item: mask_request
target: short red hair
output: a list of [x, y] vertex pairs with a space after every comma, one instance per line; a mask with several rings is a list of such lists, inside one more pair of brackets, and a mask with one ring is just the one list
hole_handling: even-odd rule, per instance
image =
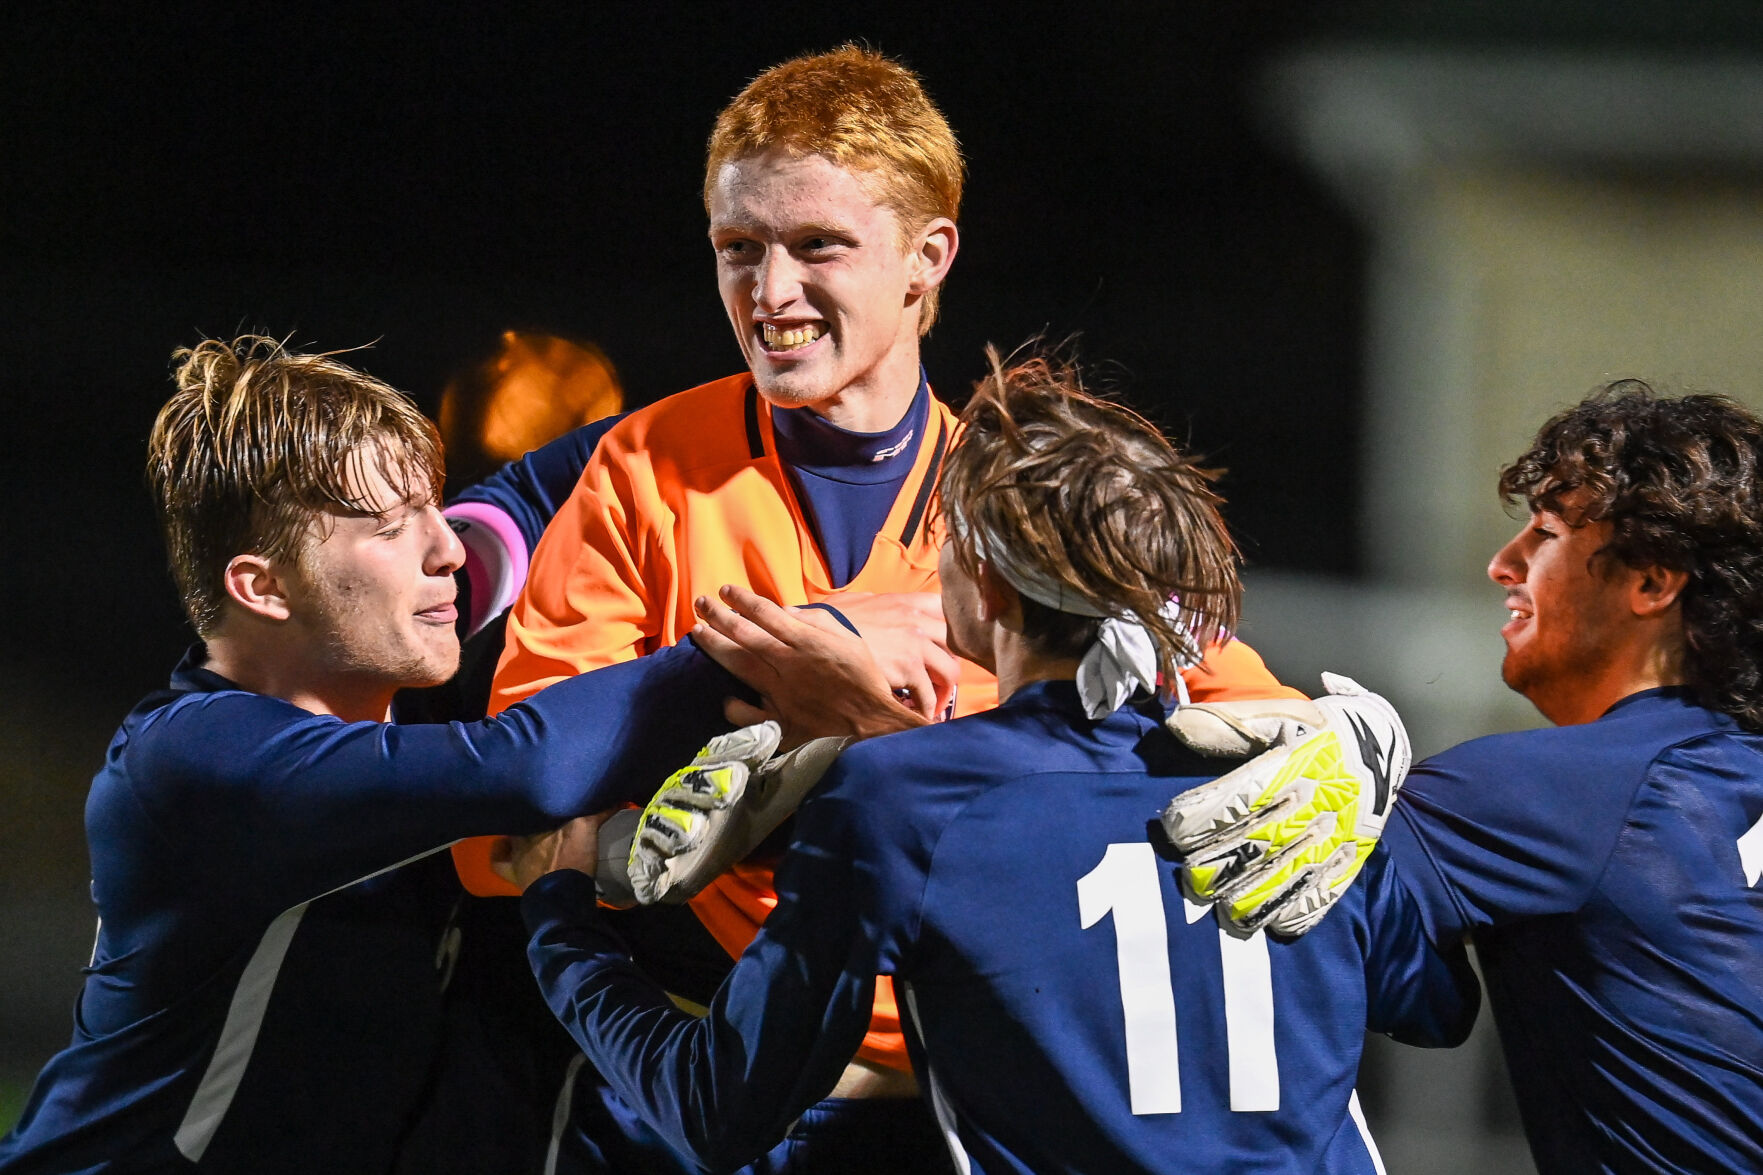
[[[709, 144], [704, 190], [706, 208], [719, 169], [726, 162], [776, 149], [797, 155], [817, 155], [870, 181], [879, 203], [894, 213], [904, 233], [913, 234], [937, 217], [957, 219], [964, 181], [964, 165], [955, 135], [913, 71], [875, 51], [849, 43], [829, 53], [795, 58], [771, 68], [752, 81], [718, 116]], [[926, 332], [936, 316], [938, 289], [923, 298], [919, 331]]]

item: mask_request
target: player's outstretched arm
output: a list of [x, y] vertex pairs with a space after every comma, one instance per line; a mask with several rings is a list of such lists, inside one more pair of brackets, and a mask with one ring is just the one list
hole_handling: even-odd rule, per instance
[[401, 726], [314, 715], [280, 699], [234, 690], [193, 694], [166, 708], [135, 739], [131, 772], [142, 804], [156, 824], [176, 829], [204, 876], [252, 877], [233, 897], [281, 910], [463, 837], [498, 828], [529, 832], [584, 813], [646, 798], [649, 786], [633, 787], [664, 775], [722, 727], [721, 705], [735, 681], [688, 642], [637, 661], [582, 675], [544, 691], [497, 719], [473, 723]]
[[691, 634], [701, 649], [762, 695], [763, 709], [732, 701], [728, 714], [731, 721], [747, 725], [770, 717], [782, 724], [785, 744], [793, 745], [816, 737], [872, 737], [924, 724], [927, 719], [897, 701], [892, 684], [863, 639], [779, 606], [744, 588], [725, 584], [719, 601], [700, 596], [696, 608], [703, 621]]
[[1165, 833], [1185, 856], [1184, 883], [1195, 900], [1215, 902], [1225, 920], [1245, 933], [1264, 928], [1288, 936], [1301, 935], [1317, 923], [1352, 882], [1378, 841], [1411, 761], [1411, 747], [1400, 717], [1387, 701], [1347, 678], [1324, 674], [1328, 694], [1312, 704], [1287, 701], [1220, 703], [1180, 707], [1168, 722], [1181, 741], [1202, 753], [1233, 756], [1259, 752], [1255, 758], [1211, 783], [1174, 796], [1161, 818]]

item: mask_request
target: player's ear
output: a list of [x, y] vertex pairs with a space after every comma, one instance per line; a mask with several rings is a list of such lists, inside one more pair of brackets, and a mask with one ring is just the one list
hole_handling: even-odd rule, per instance
[[256, 554], [235, 555], [229, 562], [223, 574], [223, 586], [229, 598], [249, 612], [266, 619], [282, 621], [291, 617], [286, 577], [275, 562]]
[[1670, 608], [1679, 598], [1687, 583], [1688, 573], [1683, 570], [1653, 566], [1633, 570], [1629, 591], [1631, 609], [1637, 616], [1646, 617], [1656, 616]]
[[1012, 626], [1008, 621], [1013, 614], [1017, 617], [1015, 628], [1020, 628], [1020, 597], [1018, 592], [1008, 583], [987, 563], [982, 561], [977, 565], [975, 578], [979, 608], [979, 621], [986, 623], [1003, 623], [1007, 628]]
[[921, 296], [938, 287], [946, 276], [958, 250], [958, 231], [954, 222], [946, 217], [937, 217], [927, 223], [914, 237], [910, 260], [909, 293]]

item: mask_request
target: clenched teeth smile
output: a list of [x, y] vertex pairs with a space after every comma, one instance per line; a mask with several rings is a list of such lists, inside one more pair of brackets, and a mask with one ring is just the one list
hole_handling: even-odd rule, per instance
[[814, 323], [788, 328], [781, 328], [769, 323], [761, 323], [763, 341], [770, 350], [792, 350], [807, 346], [826, 333], [826, 327], [822, 324]]

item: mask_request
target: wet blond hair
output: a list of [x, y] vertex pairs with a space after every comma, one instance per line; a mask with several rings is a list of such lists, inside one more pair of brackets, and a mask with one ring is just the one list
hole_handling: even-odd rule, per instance
[[324, 354], [293, 353], [276, 339], [248, 334], [229, 342], [215, 338], [173, 352], [175, 390], [156, 418], [148, 443], [147, 476], [164, 534], [170, 568], [189, 619], [200, 637], [212, 634], [222, 615], [225, 569], [234, 556], [247, 553], [285, 562], [295, 558], [302, 539], [327, 510], [373, 513], [377, 505], [364, 497], [358, 463], [371, 459], [396, 493], [405, 498], [419, 485], [438, 500], [445, 466], [435, 428], [401, 392]]

